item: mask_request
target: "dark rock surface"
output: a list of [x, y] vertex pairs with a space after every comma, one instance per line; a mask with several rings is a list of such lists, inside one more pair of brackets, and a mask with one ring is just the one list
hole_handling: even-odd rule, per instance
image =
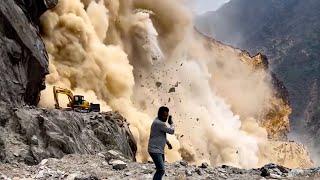
[[42, 160], [50, 157], [61, 158], [67, 154], [96, 154], [100, 152], [106, 152], [109, 150], [117, 150], [123, 153], [127, 159], [134, 160], [136, 150], [135, 141], [124, 118], [117, 113], [110, 112], [106, 113], [79, 113], [71, 111], [51, 110], [41, 109], [30, 107], [25, 107], [17, 109], [13, 109], [5, 106], [0, 106], [0, 120], [1, 124], [0, 129], [0, 160], [3, 162], [23, 162], [29, 165], [38, 164]]
[[30, 19], [28, 14], [26, 14], [14, 0], [7, 0], [3, 1], [0, 1], [0, 78], [0, 101], [13, 105], [18, 105], [26, 103], [32, 105], [36, 105], [39, 100], [39, 94], [42, 89], [44, 89], [44, 80], [45, 76], [48, 72], [48, 59], [44, 44], [40, 36], [37, 28]]

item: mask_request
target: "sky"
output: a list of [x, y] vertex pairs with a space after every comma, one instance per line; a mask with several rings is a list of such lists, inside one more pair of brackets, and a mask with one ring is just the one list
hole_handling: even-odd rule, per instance
[[189, 5], [192, 9], [193, 12], [197, 14], [201, 14], [206, 12], [208, 11], [212, 11], [216, 10], [220, 7], [225, 3], [229, 1], [230, 0], [189, 0]]

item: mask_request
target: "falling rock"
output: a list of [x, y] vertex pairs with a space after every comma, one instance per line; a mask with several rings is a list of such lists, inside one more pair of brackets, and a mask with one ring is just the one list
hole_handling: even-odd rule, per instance
[[163, 84], [160, 82], [156, 82], [156, 87], [160, 88], [159, 87]]
[[168, 93], [172, 93], [175, 92], [175, 88], [173, 87], [171, 88], [170, 88]]
[[126, 168], [127, 168], [127, 164], [124, 162], [120, 160], [115, 160], [111, 162], [112, 166], [113, 169], [118, 170], [122, 170]]

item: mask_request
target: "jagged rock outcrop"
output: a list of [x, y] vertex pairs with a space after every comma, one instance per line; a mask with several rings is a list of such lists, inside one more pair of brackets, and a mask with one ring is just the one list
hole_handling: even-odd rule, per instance
[[125, 155], [129, 159], [134, 160], [137, 148], [134, 139], [124, 118], [119, 114], [115, 112], [99, 113], [79, 113], [71, 111], [52, 110], [42, 109], [32, 107], [12, 108], [2, 105], [0, 108], [0, 160], [3, 162], [24, 162], [29, 165], [38, 164], [42, 160], [50, 157], [61, 158], [67, 154], [95, 154], [101, 152], [105, 152], [109, 150], [117, 150]]
[[29, 15], [25, 14], [18, 4], [13, 0], [0, 1], [0, 46], [1, 44], [0, 53], [0, 101], [15, 105], [20, 105], [26, 103], [32, 105], [36, 105], [39, 100], [39, 94], [41, 90], [45, 88], [44, 82], [45, 76], [48, 72], [48, 59], [45, 47], [40, 36], [38, 29], [32, 22]]

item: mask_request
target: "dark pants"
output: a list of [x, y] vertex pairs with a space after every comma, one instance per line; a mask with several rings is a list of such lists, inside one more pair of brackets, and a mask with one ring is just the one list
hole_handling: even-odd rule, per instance
[[165, 172], [165, 168], [164, 165], [165, 159], [164, 154], [156, 153], [149, 153], [156, 167], [156, 173], [154, 175], [153, 180], [161, 180]]

